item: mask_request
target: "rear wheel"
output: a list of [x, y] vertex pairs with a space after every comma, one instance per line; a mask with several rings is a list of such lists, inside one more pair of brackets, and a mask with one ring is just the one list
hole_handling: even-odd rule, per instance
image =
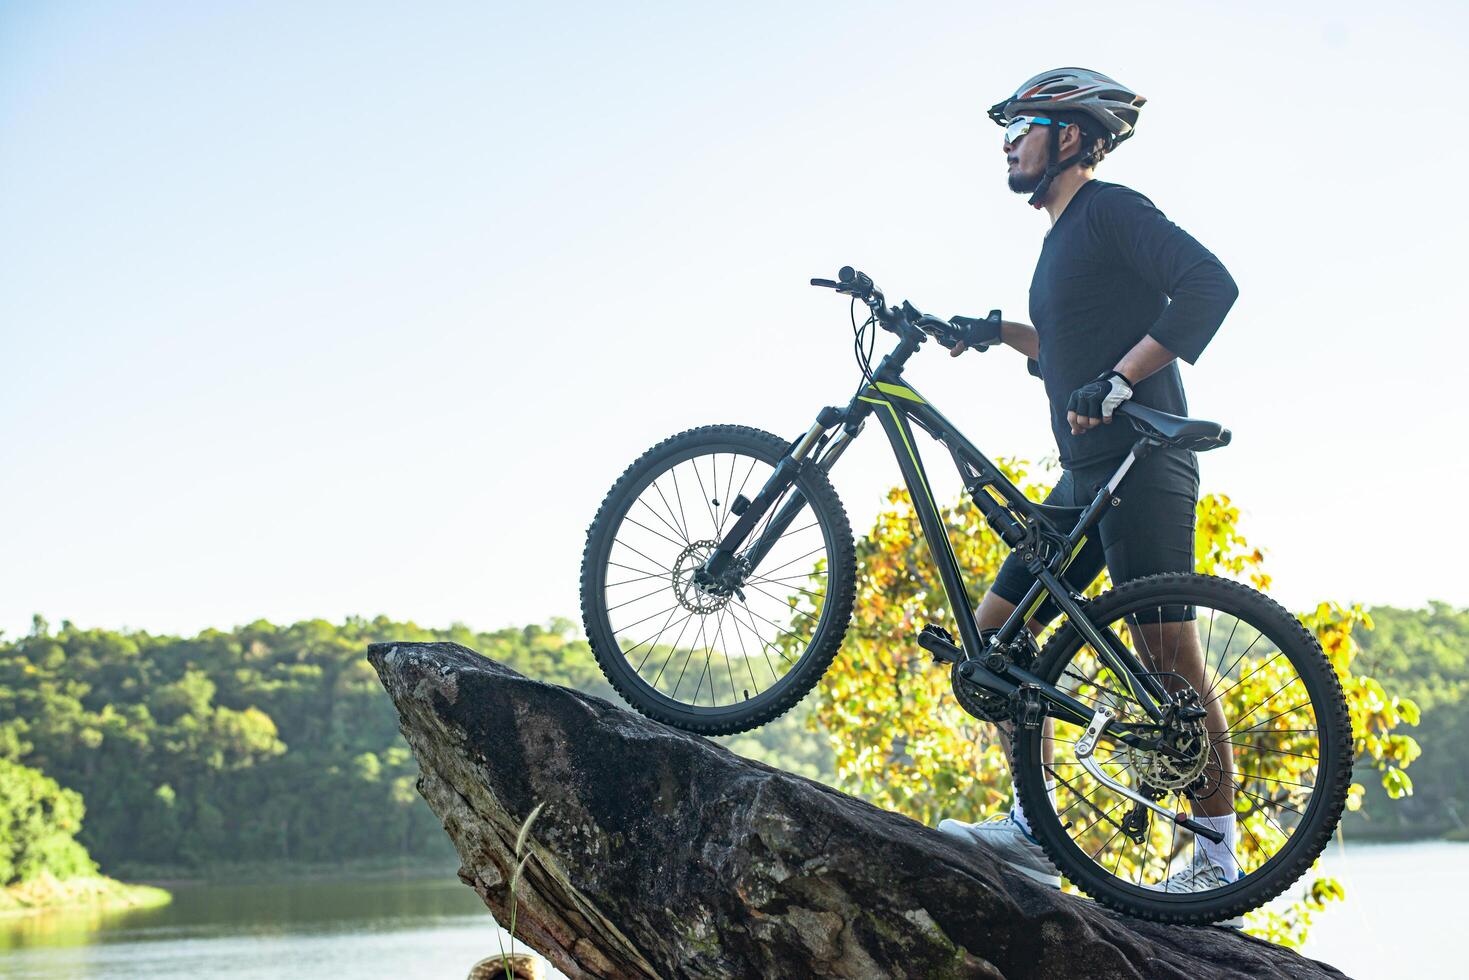
[[[583, 624], [593, 651], [608, 680], [636, 710], [659, 721], [702, 734], [731, 734], [768, 722], [795, 705], [817, 682], [839, 649], [851, 614], [854, 592], [855, 556], [848, 519], [824, 472], [809, 463], [800, 466], [794, 483], [770, 507], [736, 556], [743, 565], [736, 588], [711, 590], [693, 577], [737, 519], [730, 507], [739, 496], [754, 497], [789, 450], [789, 442], [767, 432], [741, 426], [709, 426], [684, 432], [655, 446], [630, 466], [609, 492], [588, 532], [581, 578]], [[806, 503], [785, 529], [772, 527], [772, 519], [797, 495]], [[750, 564], [756, 543], [770, 546], [758, 564]]]
[[[1083, 727], [1057, 719], [1017, 734], [1015, 769], [1020, 797], [1036, 837], [1066, 877], [1094, 898], [1123, 912], [1159, 921], [1197, 924], [1220, 921], [1259, 907], [1291, 885], [1309, 868], [1333, 834], [1344, 805], [1353, 764], [1350, 722], [1340, 683], [1316, 640], [1291, 614], [1261, 593], [1225, 579], [1185, 573], [1140, 578], [1099, 597], [1087, 607], [1095, 625], [1113, 634], [1154, 676], [1176, 703], [1203, 706], [1208, 718], [1189, 720], [1187, 711], [1155, 728], [1128, 685], [1068, 623], [1045, 645], [1035, 673], [1094, 709], [1108, 707], [1121, 725], [1156, 736], [1153, 748], [1131, 747], [1104, 733], [1092, 757], [1108, 780], [1136, 791], [1171, 813], [1208, 817], [1221, 830], [1233, 814], [1234, 856], [1240, 877], [1231, 881], [1207, 871], [1220, 861], [1220, 849], [1091, 775], [1078, 759]], [[1203, 886], [1188, 886], [1189, 867], [1204, 866]]]

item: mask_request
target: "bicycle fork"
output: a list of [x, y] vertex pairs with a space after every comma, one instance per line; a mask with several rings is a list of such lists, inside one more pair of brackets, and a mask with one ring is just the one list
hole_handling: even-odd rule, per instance
[[814, 453], [817, 458], [816, 465], [827, 472], [855, 438], [856, 432], [845, 426], [833, 437], [828, 430], [844, 420], [845, 412], [828, 406], [820, 412], [816, 421], [779, 462], [774, 471], [753, 499], [738, 497], [731, 504], [731, 510], [739, 518], [693, 578], [697, 586], [739, 588], [734, 580], [747, 576], [756, 569], [806, 504], [805, 496], [796, 488], [767, 524], [754, 545], [742, 554], [737, 554], [751, 533], [768, 512], [793, 486], [800, 467]]

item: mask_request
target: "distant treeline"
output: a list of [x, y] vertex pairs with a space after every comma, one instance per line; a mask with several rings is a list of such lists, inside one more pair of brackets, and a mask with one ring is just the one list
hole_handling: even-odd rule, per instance
[[452, 855], [445, 835], [414, 789], [417, 768], [397, 728], [395, 715], [363, 653], [376, 640], [453, 640], [532, 674], [595, 691], [601, 678], [585, 644], [569, 643], [570, 623], [478, 634], [463, 627], [431, 631], [381, 618], [334, 624], [314, 620], [281, 628], [262, 621], [227, 632], [212, 629], [192, 638], [78, 629], [67, 623], [55, 632], [38, 619], [30, 635], [0, 644], [0, 757], [35, 768], [85, 798], [86, 818], [78, 838], [105, 869], [140, 864], [191, 866], [244, 861], [330, 862], [367, 857]]
[[[437, 631], [379, 618], [277, 626], [261, 621], [226, 632], [211, 629], [191, 638], [49, 626], [39, 618], [28, 636], [0, 642], [0, 759], [37, 770], [85, 799], [86, 821], [77, 837], [105, 870], [138, 865], [198, 867], [224, 862], [333, 862], [369, 858], [451, 858], [447, 837], [414, 789], [417, 768], [396, 727], [396, 717], [364, 655], [370, 641], [449, 639], [536, 677], [616, 700], [569, 620], [481, 634], [459, 626]], [[1376, 630], [1355, 634], [1366, 652], [1362, 666], [1423, 706], [1423, 725], [1414, 731], [1424, 751], [1411, 770], [1415, 792], [1410, 800], [1389, 802], [1370, 778], [1366, 807], [1348, 821], [1348, 830], [1399, 834], [1436, 833], [1469, 824], [1469, 769], [1462, 763], [1469, 730], [1469, 611], [1435, 603], [1425, 610], [1373, 609]], [[832, 751], [822, 734], [808, 730], [806, 705], [770, 726], [724, 741], [738, 752], [815, 778], [833, 782]]]
[[1358, 666], [1381, 681], [1395, 693], [1413, 698], [1423, 711], [1419, 726], [1408, 731], [1422, 747], [1422, 755], [1409, 769], [1414, 789], [1412, 796], [1391, 802], [1376, 779], [1360, 779], [1368, 791], [1362, 812], [1346, 815], [1345, 833], [1397, 836], [1419, 836], [1469, 832], [1469, 703], [1469, 611], [1434, 601], [1426, 609], [1371, 608], [1374, 630], [1353, 633], [1363, 650]]
[[[37, 618], [29, 636], [0, 642], [0, 758], [40, 772], [1, 771], [31, 787], [41, 773], [83, 797], [86, 815], [78, 839], [105, 870], [263, 861], [312, 863], [395, 857], [451, 858], [453, 852], [438, 822], [413, 788], [418, 769], [398, 731], [395, 713], [364, 655], [368, 644], [380, 640], [448, 640], [467, 646], [529, 675], [616, 700], [570, 620], [480, 634], [460, 626], [435, 631], [379, 618], [334, 624], [317, 620], [282, 627], [261, 621], [229, 631], [209, 630], [191, 638], [80, 629], [66, 622], [56, 631]], [[735, 740], [737, 750], [818, 778], [831, 767], [821, 739], [789, 720]], [[42, 827], [31, 818], [28, 833], [11, 836], [35, 838]], [[28, 810], [50, 812], [56, 808], [35, 804]]]

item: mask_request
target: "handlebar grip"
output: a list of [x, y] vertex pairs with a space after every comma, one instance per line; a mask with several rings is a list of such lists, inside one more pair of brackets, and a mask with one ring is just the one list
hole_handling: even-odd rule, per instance
[[1232, 439], [1232, 435], [1231, 430], [1227, 429], [1222, 429], [1218, 438], [1220, 447], [1229, 445]]

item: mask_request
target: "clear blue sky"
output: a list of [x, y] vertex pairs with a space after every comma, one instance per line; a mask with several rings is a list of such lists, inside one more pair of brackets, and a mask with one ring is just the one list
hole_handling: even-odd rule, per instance
[[[1230, 424], [1236, 444], [1202, 458], [1205, 487], [1234, 496], [1287, 601], [1469, 602], [1460, 491], [1465, 341], [1462, 70], [1469, 57], [1464, 4], [915, 4], [3, 3], [0, 15], [0, 630], [24, 631], [33, 612], [89, 625], [183, 632], [255, 619], [379, 614], [490, 627], [575, 614], [581, 538], [602, 495], [626, 463], [661, 437], [697, 423], [742, 422], [793, 435], [855, 384], [844, 304], [804, 283], [850, 262], [928, 310], [1024, 316], [1030, 274], [1047, 220], [1005, 189], [999, 135], [982, 110], [1032, 73], [1061, 63], [1096, 66], [1150, 97], [1137, 137], [1104, 163], [1098, 176], [1137, 187], [1224, 259], [1243, 294], [1211, 348], [1185, 375], [1194, 413]], [[910, 378], [994, 455], [1053, 454], [1040, 388], [1013, 353], [951, 360], [926, 351]], [[860, 529], [898, 474], [876, 429], [845, 460], [836, 481]]]

